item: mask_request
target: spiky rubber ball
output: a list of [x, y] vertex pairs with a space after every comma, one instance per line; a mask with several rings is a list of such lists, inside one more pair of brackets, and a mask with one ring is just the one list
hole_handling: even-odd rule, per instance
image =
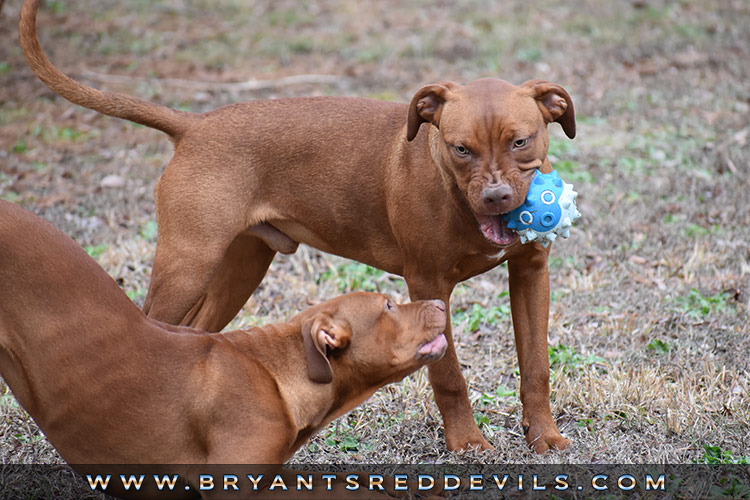
[[503, 215], [508, 227], [519, 234], [522, 243], [537, 242], [546, 247], [559, 236], [569, 238], [569, 231], [573, 221], [581, 215], [576, 207], [575, 200], [578, 193], [573, 190], [572, 184], [566, 183], [561, 179], [556, 170], [546, 174], [537, 171], [532, 181], [525, 201], [521, 206]]

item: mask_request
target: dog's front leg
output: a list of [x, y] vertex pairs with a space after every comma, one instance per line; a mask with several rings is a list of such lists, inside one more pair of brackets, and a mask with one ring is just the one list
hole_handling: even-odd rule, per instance
[[542, 453], [550, 449], [565, 449], [571, 442], [561, 435], [552, 417], [549, 400], [549, 364], [547, 339], [550, 292], [547, 262], [549, 250], [535, 244], [526, 246], [523, 252], [508, 261], [511, 309], [521, 380], [520, 394], [523, 407], [523, 416], [522, 425], [526, 440], [537, 453]]
[[476, 424], [468, 396], [467, 385], [461, 370], [456, 353], [452, 335], [450, 316], [450, 296], [453, 288], [453, 284], [446, 286], [435, 286], [435, 282], [422, 280], [419, 276], [412, 275], [406, 278], [411, 301], [421, 300], [442, 299], [446, 305], [447, 320], [445, 330], [445, 334], [448, 344], [445, 354], [440, 361], [428, 365], [428, 378], [433, 389], [436, 402], [442, 415], [445, 429], [446, 444], [449, 450], [459, 450], [471, 448], [490, 449], [494, 448], [483, 437]]

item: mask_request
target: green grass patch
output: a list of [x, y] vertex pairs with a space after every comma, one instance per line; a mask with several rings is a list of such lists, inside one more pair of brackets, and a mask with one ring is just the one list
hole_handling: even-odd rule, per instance
[[735, 457], [731, 451], [723, 450], [718, 446], [713, 446], [709, 444], [704, 444], [704, 453], [697, 463], [716, 464], [724, 465], [729, 464], [739, 464], [746, 465], [750, 464], [750, 456], [741, 456]]
[[360, 445], [357, 437], [353, 435], [347, 434], [342, 436], [338, 435], [334, 435], [328, 436], [325, 440], [325, 444], [330, 447], [336, 448], [342, 451], [347, 452], [352, 452], [357, 451]]
[[670, 224], [684, 220], [684, 216], [680, 215], [669, 212], [662, 218], [662, 222], [666, 224]]
[[308, 54], [312, 52], [315, 46], [315, 41], [312, 37], [305, 35], [300, 35], [288, 41], [288, 46], [290, 50], [294, 53], [301, 54]]
[[18, 125], [23, 120], [28, 118], [32, 114], [29, 108], [23, 107], [11, 107], [4, 105], [0, 105], [0, 125], [6, 125], [11, 124]]
[[725, 499], [745, 499], [750, 498], [750, 486], [747, 485], [747, 480], [744, 478], [739, 478], [735, 475], [731, 474], [727, 476], [719, 478], [716, 485], [711, 486], [710, 491], [710, 498]]
[[475, 422], [477, 426], [480, 430], [485, 430], [489, 431], [493, 434], [501, 430], [502, 426], [498, 425], [492, 424], [490, 418], [486, 415], [479, 412], [475, 412], [474, 415]]
[[54, 14], [59, 15], [65, 13], [67, 10], [66, 2], [58, 0], [54, 0], [45, 4], [45, 8]]
[[343, 452], [351, 453], [366, 449], [370, 449], [373, 446], [369, 443], [361, 443], [354, 429], [343, 419], [334, 426], [330, 427], [325, 437], [324, 442], [327, 447], [334, 448]]
[[585, 430], [592, 434], [594, 433], [594, 420], [590, 418], [586, 418], [582, 419], [579, 419], [576, 423], [577, 427], [581, 429]]
[[134, 290], [128, 290], [125, 292], [128, 297], [131, 301], [135, 301], [139, 299], [144, 297], [146, 294], [146, 290], [142, 288], [138, 288]]
[[463, 325], [464, 331], [471, 332], [476, 332], [482, 327], [495, 326], [501, 322], [509, 321], [511, 310], [509, 301], [507, 298], [509, 292], [502, 292], [498, 298], [508, 301], [497, 306], [487, 307], [477, 303], [472, 304], [471, 310], [460, 309], [455, 311], [452, 315], [452, 326], [457, 327]]
[[604, 364], [604, 359], [595, 355], [583, 355], [579, 353], [572, 347], [562, 344], [548, 347], [548, 351], [550, 370], [561, 367], [564, 372], [569, 373], [582, 370], [585, 366]]
[[12, 394], [8, 393], [0, 396], [0, 407], [11, 407], [16, 408], [19, 406], [16, 400]]
[[101, 244], [93, 246], [90, 245], [83, 248], [92, 258], [96, 259], [100, 256], [107, 250], [108, 246], [105, 244]]
[[31, 136], [40, 138], [47, 143], [76, 142], [82, 142], [87, 140], [92, 137], [96, 136], [99, 132], [85, 132], [68, 127], [59, 127], [55, 124], [45, 128], [42, 124], [37, 124], [31, 131]]
[[37, 434], [30, 436], [20, 433], [16, 433], [18, 434], [14, 434], [14, 438], [19, 442], [23, 444], [27, 444], [31, 443], [36, 442], [44, 438], [44, 435]]
[[631, 156], [622, 156], [618, 158], [616, 163], [618, 170], [628, 173], [635, 174], [641, 174], [645, 173], [648, 169], [648, 164], [643, 158]]
[[718, 225], [712, 225], [709, 227], [705, 227], [698, 224], [693, 223], [689, 223], [684, 229], [684, 235], [690, 238], [708, 236], [708, 235], [715, 234], [721, 230], [721, 227]]
[[479, 398], [479, 402], [483, 405], [494, 405], [499, 403], [499, 400], [507, 398], [514, 398], [518, 396], [515, 390], [506, 387], [501, 385], [496, 388], [495, 393], [489, 393], [483, 392]]
[[542, 53], [540, 49], [535, 47], [528, 48], [522, 48], [516, 51], [515, 56], [516, 60], [527, 63], [533, 63], [537, 62], [541, 59]]
[[646, 346], [647, 350], [651, 351], [657, 354], [666, 354], [670, 352], [671, 348], [667, 342], [657, 339], [653, 339]]
[[384, 428], [389, 428], [395, 425], [400, 425], [404, 420], [406, 416], [402, 413], [396, 413], [394, 414], [377, 414], [373, 415], [377, 426]]
[[549, 136], [550, 143], [548, 152], [553, 169], [557, 170], [561, 178], [567, 182], [574, 183], [593, 183], [594, 179], [592, 174], [587, 170], [583, 169], [578, 161], [570, 158], [578, 155], [578, 149], [570, 140]]
[[272, 10], [267, 15], [267, 24], [274, 27], [279, 26], [287, 28], [299, 27], [306, 24], [309, 24], [315, 21], [315, 17], [304, 9], [296, 8], [286, 8], [288, 9]]
[[[483, 392], [477, 400], [482, 407], [497, 407], [503, 404], [505, 405], [519, 402], [516, 390], [507, 387], [503, 385], [499, 385], [493, 393]], [[484, 414], [482, 410], [474, 412], [475, 422], [480, 429], [486, 430], [494, 434], [502, 429], [501, 425], [493, 424], [489, 416]], [[507, 401], [510, 399], [514, 401]]]
[[16, 203], [20, 198], [20, 194], [14, 191], [8, 191], [4, 193], [3, 192], [1, 196], [0, 194], [0, 199], [13, 203]]
[[157, 238], [158, 232], [158, 228], [157, 224], [155, 220], [149, 220], [141, 226], [139, 233], [142, 238], [147, 241], [151, 242], [155, 242]]
[[676, 312], [681, 312], [694, 319], [703, 319], [713, 314], [731, 310], [729, 303], [729, 294], [725, 292], [709, 296], [706, 296], [694, 288], [685, 296], [679, 296], [674, 299], [675, 306], [673, 310]]
[[557, 170], [561, 178], [565, 181], [574, 184], [589, 183], [589, 184], [594, 182], [594, 176], [588, 171], [583, 169], [578, 162], [570, 160], [558, 160], [552, 164], [553, 169]]
[[399, 278], [389, 275], [383, 271], [372, 267], [365, 264], [349, 261], [340, 264], [320, 274], [316, 280], [319, 285], [322, 281], [334, 280], [339, 291], [343, 293], [354, 291], [360, 291], [379, 292], [382, 286], [389, 283], [394, 284], [399, 281]]
[[554, 156], [555, 158], [560, 159], [566, 156], [570, 156], [578, 154], [579, 151], [576, 145], [570, 140], [566, 138], [560, 138], [553, 136], [549, 136], [549, 144], [548, 155]]
[[28, 150], [28, 146], [25, 140], [18, 140], [20, 141], [16, 142], [12, 148], [12, 152], [16, 154], [22, 154], [27, 152]]

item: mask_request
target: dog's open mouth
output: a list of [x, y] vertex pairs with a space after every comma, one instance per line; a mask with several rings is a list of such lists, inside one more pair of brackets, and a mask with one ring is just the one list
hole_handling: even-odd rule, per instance
[[518, 238], [518, 234], [508, 228], [507, 224], [502, 214], [489, 216], [485, 215], [475, 214], [479, 223], [481, 231], [487, 240], [497, 245], [506, 246], [515, 242]]
[[447, 340], [444, 334], [440, 333], [434, 340], [425, 343], [419, 347], [417, 354], [419, 359], [426, 359], [430, 361], [435, 361], [441, 358], [444, 354], [447, 348]]

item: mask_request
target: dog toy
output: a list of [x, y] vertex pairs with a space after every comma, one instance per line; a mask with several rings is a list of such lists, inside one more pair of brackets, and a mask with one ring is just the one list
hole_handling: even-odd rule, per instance
[[561, 179], [556, 171], [546, 174], [542, 173], [537, 170], [529, 189], [525, 202], [521, 206], [503, 215], [509, 228], [520, 234], [522, 243], [536, 241], [546, 248], [558, 235], [567, 238], [573, 221], [581, 215], [577, 209], [575, 202], [578, 193], [573, 190], [572, 184], [566, 183]]

